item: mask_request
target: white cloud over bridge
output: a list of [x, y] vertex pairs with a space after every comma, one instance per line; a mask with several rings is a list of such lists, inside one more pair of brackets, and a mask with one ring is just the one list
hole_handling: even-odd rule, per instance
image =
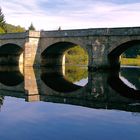
[[28, 28], [32, 22], [36, 29], [41, 30], [39, 29], [49, 30], [58, 29], [59, 25], [63, 29], [73, 29], [84, 28], [107, 27], [117, 27], [136, 26], [140, 26], [140, 0], [85, 0], [19, 0], [0, 0], [0, 5], [2, 9], [6, 19], [7, 23], [10, 23], [16, 25], [20, 25], [24, 27]]

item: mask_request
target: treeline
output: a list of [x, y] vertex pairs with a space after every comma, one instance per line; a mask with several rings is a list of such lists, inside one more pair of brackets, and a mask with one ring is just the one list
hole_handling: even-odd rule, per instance
[[2, 10], [0, 7], [0, 33], [7, 33], [20, 32], [24, 32], [25, 30], [25, 28], [18, 26], [16, 26], [6, 23], [4, 15], [2, 12]]
[[[13, 24], [6, 23], [4, 15], [2, 12], [2, 10], [0, 7], [0, 33], [11, 33], [20, 32], [24, 32], [27, 30], [25, 28], [18, 25], [19, 26], [11, 25]], [[28, 29], [29, 30], [35, 30], [35, 28], [32, 23], [31, 24]]]
[[135, 45], [137, 46], [134, 46], [130, 48], [129, 48], [125, 51], [123, 52], [122, 57], [127, 58], [136, 58], [140, 56], [140, 45]]
[[25, 32], [26, 30], [24, 27], [11, 25], [12, 24], [6, 24], [6, 32], [8, 33], [21, 32]]
[[[5, 31], [3, 30], [0, 28], [1, 29], [0, 32], [1, 33], [13, 33], [20, 32], [24, 32], [27, 30], [25, 28], [20, 26], [20, 25], [17, 26], [10, 24], [5, 23], [5, 28], [6, 30]], [[35, 28], [32, 23], [31, 24], [28, 29], [29, 30], [35, 30]]]

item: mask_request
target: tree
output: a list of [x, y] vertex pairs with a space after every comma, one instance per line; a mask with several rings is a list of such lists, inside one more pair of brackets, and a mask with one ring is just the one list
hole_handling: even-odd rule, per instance
[[61, 26], [59, 26], [58, 30], [61, 30]]
[[136, 58], [139, 54], [140, 56], [140, 45], [138, 44], [139, 45], [134, 45], [126, 50], [126, 51], [123, 52], [122, 57], [131, 58]]
[[65, 52], [65, 56], [66, 60], [65, 59], [66, 65], [72, 65], [70, 64], [75, 65], [87, 65], [88, 61], [88, 55], [86, 51], [79, 46], [75, 46], [69, 49]]
[[35, 31], [35, 28], [32, 23], [31, 23], [30, 27], [27, 29]]
[[0, 33], [4, 33], [7, 32], [5, 19], [4, 18], [4, 13], [3, 15], [2, 10], [0, 6]]

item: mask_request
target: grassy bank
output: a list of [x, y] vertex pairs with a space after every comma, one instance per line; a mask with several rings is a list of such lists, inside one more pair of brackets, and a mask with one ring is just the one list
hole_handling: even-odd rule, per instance
[[140, 58], [122, 58], [120, 59], [121, 65], [125, 65], [136, 66], [140, 66]]

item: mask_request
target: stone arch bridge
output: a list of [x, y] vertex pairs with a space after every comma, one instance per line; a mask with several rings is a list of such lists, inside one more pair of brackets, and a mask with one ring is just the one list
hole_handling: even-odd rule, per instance
[[63, 60], [64, 52], [68, 49], [76, 45], [80, 46], [87, 51], [89, 57], [88, 66], [90, 68], [110, 68], [119, 67], [119, 58], [120, 54], [130, 47], [133, 47], [140, 44], [140, 27], [128, 27], [126, 28], [98, 28], [90, 29], [68, 30], [45, 31], [36, 32], [38, 31], [28, 31], [23, 33], [19, 33], [1, 34], [0, 37], [0, 64], [3, 65], [7, 64], [10, 65], [22, 63], [26, 66], [54, 66], [63, 64]]

